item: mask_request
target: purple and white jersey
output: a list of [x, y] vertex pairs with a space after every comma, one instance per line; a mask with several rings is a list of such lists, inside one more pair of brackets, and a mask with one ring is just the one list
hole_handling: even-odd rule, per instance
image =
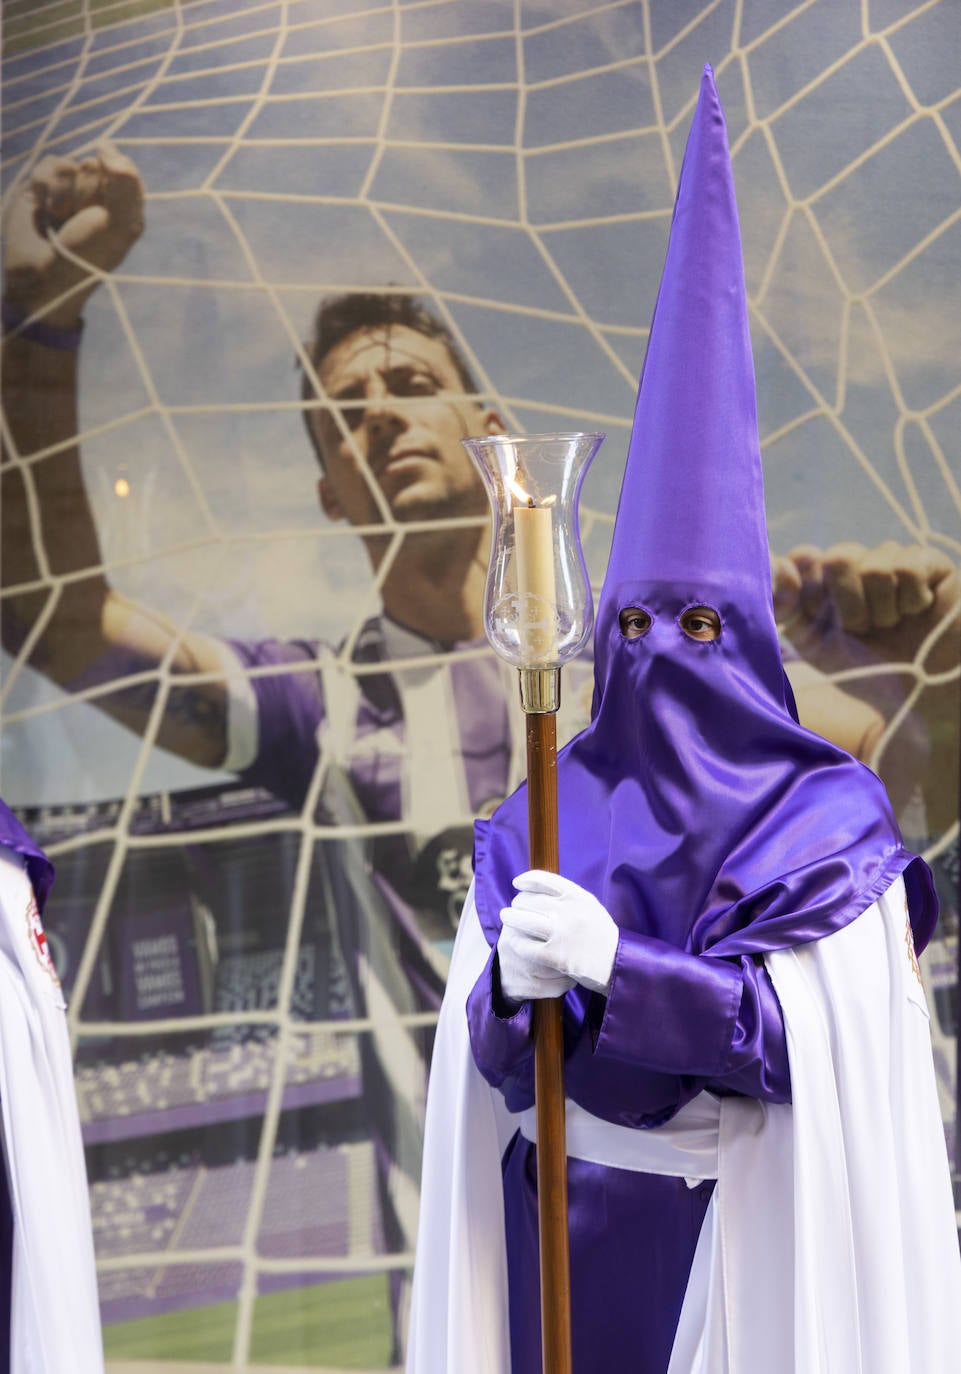
[[[472, 821], [490, 812], [521, 782], [525, 765], [523, 716], [516, 704], [516, 674], [498, 661], [483, 640], [446, 647], [412, 633], [381, 615], [364, 625], [350, 658], [317, 640], [230, 642], [236, 662], [230, 674], [229, 751], [224, 767], [301, 809], [307, 806], [316, 822], [360, 833], [369, 845], [372, 873], [388, 896], [415, 912], [417, 925], [439, 955], [441, 975], [471, 877]], [[590, 664], [587, 660], [566, 669], [559, 733], [565, 739], [580, 729], [589, 715]]]

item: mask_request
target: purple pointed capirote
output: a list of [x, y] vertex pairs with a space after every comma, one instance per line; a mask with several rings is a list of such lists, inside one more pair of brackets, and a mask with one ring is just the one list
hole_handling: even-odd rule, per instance
[[625, 577], [684, 578], [699, 574], [726, 580], [747, 578], [768, 605], [770, 592], [761, 462], [756, 419], [755, 386], [738, 216], [724, 117], [710, 68], [706, 68], [678, 186], [668, 249], [639, 390], [620, 504], [626, 518], [617, 522], [609, 564], [608, 586]]
[[[928, 869], [905, 850], [883, 786], [875, 774], [844, 751], [799, 725], [781, 659], [773, 614], [747, 304], [730, 154], [713, 72], [706, 66], [682, 168], [666, 260], [642, 375], [608, 568], [595, 625], [595, 690], [591, 724], [561, 753], [558, 763], [560, 870], [598, 896], [620, 926], [696, 954], [734, 957], [820, 939], [852, 921], [905, 869], [917, 943], [926, 942], [937, 914]], [[474, 832], [477, 907], [492, 945], [500, 929], [499, 912], [513, 897], [512, 878], [528, 866], [527, 801], [523, 786]], [[717, 615], [721, 632], [714, 640], [691, 639], [682, 622], [692, 607], [707, 607]], [[623, 636], [619, 615], [634, 606], [651, 619], [647, 631], [634, 639]]]
[[724, 117], [712, 71], [705, 67], [696, 111], [680, 175], [667, 255], [641, 380], [603, 598], [618, 600], [618, 587], [640, 579], [701, 586], [705, 582], [735, 590], [742, 605], [749, 603], [779, 663], [773, 615], [760, 448], [756, 415], [755, 383], [737, 206]]

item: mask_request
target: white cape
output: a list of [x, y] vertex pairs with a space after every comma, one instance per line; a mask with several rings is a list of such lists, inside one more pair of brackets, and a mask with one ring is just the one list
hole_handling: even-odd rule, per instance
[[87, 1185], [63, 998], [49, 955], [23, 859], [10, 850], [0, 851], [0, 1108], [2, 1112], [2, 1140], [14, 1218], [11, 1354], [11, 1374], [101, 1374], [104, 1368]]
[[[700, 1237], [668, 1374], [882, 1374], [956, 1374], [961, 1348], [961, 1261], [928, 1032], [928, 1015], [911, 942], [901, 879], [846, 929], [823, 940], [766, 956], [786, 1024], [793, 1096], [791, 1106], [771, 1106], [738, 1097], [720, 1100], [718, 1184]], [[410, 1374], [509, 1374], [510, 1364], [500, 1156], [516, 1124], [473, 1064], [464, 1007], [489, 953], [470, 894], [462, 916], [436, 1042], [428, 1101], [422, 1201], [407, 1367]], [[603, 1124], [597, 1138], [624, 1130], [624, 1154], [636, 1133]]]

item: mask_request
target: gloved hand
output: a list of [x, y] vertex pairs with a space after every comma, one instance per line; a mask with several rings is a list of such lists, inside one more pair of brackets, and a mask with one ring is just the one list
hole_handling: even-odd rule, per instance
[[540, 957], [544, 942], [532, 938], [504, 923], [497, 944], [501, 992], [511, 1011], [515, 1011], [519, 1005], [530, 999], [553, 998], [561, 996], [576, 984], [573, 978], [560, 974]]
[[569, 879], [539, 870], [531, 870], [513, 879], [517, 894], [510, 906], [501, 910], [502, 930], [497, 944], [502, 992], [510, 1002], [563, 995], [575, 982], [604, 995], [609, 987], [618, 940], [618, 928], [609, 913], [593, 895]]

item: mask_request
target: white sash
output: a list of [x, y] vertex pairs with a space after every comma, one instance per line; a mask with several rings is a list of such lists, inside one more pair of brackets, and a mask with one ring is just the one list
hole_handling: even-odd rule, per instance
[[[704, 1091], [678, 1111], [670, 1121], [652, 1130], [641, 1130], [620, 1126], [592, 1115], [570, 1099], [566, 1099], [566, 1151], [568, 1156], [597, 1164], [633, 1171], [684, 1178], [691, 1187], [704, 1180], [717, 1179], [721, 1102], [715, 1097]], [[536, 1143], [536, 1109], [532, 1107], [518, 1116], [519, 1130], [531, 1142]]]

